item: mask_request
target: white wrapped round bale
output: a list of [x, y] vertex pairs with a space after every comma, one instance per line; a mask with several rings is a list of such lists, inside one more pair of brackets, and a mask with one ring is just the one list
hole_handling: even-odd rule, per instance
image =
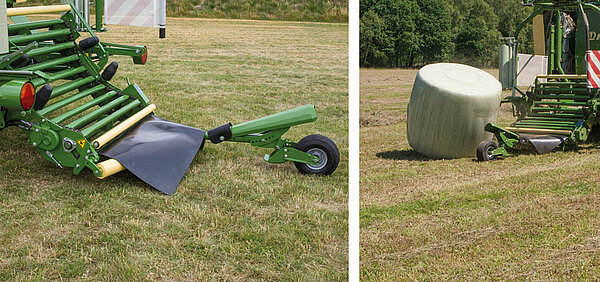
[[491, 140], [492, 134], [483, 130], [487, 123], [496, 121], [501, 99], [501, 85], [499, 81], [487, 72], [469, 66], [458, 64], [442, 63], [428, 65], [419, 70], [413, 88], [407, 112], [407, 133], [410, 146], [418, 152], [431, 158], [455, 158], [475, 155], [478, 144], [485, 140]]

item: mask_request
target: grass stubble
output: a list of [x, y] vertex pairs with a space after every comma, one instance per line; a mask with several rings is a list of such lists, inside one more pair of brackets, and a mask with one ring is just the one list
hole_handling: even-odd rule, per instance
[[109, 25], [109, 31], [100, 35], [101, 41], [148, 46], [149, 60], [145, 66], [134, 65], [128, 57], [113, 57], [121, 65], [112, 82], [124, 87], [126, 77], [137, 83], [158, 107], [157, 114], [162, 118], [206, 129], [228, 122], [236, 124], [305, 104], [317, 105], [318, 120], [314, 123], [293, 127], [285, 136], [296, 141], [309, 134], [324, 134], [337, 142], [342, 158], [338, 169], [331, 177], [311, 177], [298, 174], [293, 164], [269, 165], [261, 157], [270, 151], [243, 144], [208, 144], [196, 157], [174, 195], [166, 196], [150, 187], [128, 172], [123, 172], [104, 180], [98, 180], [87, 170], [75, 177], [70, 169], [60, 169], [44, 159], [28, 145], [22, 132], [12, 127], [0, 133], [0, 280], [44, 279], [135, 280], [249, 280], [347, 280], [347, 157], [348, 153], [347, 68], [347, 25], [277, 22], [213, 20], [169, 18], [167, 39], [158, 39], [156, 29]]
[[[361, 147], [360, 151], [361, 183], [361, 278], [368, 280], [392, 280], [487, 279], [519, 280], [592, 279], [600, 277], [600, 177], [600, 150], [597, 142], [592, 142], [575, 149], [542, 155], [523, 153], [498, 161], [479, 163], [472, 157], [448, 160], [432, 160], [412, 150], [406, 138], [406, 111], [417, 70], [361, 69]], [[502, 104], [498, 119], [500, 125], [507, 125], [514, 121], [510, 105]], [[487, 70], [496, 76], [498, 70]]]

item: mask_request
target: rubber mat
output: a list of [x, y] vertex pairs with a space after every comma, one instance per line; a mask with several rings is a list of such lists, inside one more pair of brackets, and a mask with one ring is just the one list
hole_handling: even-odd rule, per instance
[[152, 116], [148, 116], [118, 140], [107, 147], [100, 150], [100, 154], [118, 161], [128, 170], [145, 182], [156, 189], [168, 195], [173, 194], [191, 163], [204, 142], [205, 131]]
[[569, 137], [560, 135], [542, 135], [524, 134], [520, 134], [521, 142], [524, 143], [523, 140], [530, 142], [535, 148], [539, 154], [543, 154], [547, 153], [551, 151], [564, 142]]

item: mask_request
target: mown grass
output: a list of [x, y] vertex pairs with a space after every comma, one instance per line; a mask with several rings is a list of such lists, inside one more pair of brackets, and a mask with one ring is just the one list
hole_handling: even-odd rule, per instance
[[99, 181], [87, 170], [75, 177], [70, 169], [60, 169], [44, 159], [27, 144], [24, 134], [17, 129], [9, 128], [0, 133], [0, 280], [52, 279], [130, 280], [347, 280], [347, 137], [348, 128], [347, 95], [347, 25], [227, 20], [171, 19], [168, 37], [160, 40], [152, 29], [110, 26], [108, 32], [99, 35], [103, 41], [126, 44], [144, 44], [148, 46], [149, 60], [145, 66], [134, 65], [128, 57], [113, 57], [121, 65], [112, 82], [124, 87], [126, 77], [137, 83], [158, 107], [156, 113], [162, 118], [206, 129], [228, 122], [236, 124], [308, 103], [316, 105], [319, 119], [314, 123], [293, 127], [286, 136], [294, 141], [310, 134], [326, 134], [338, 144], [342, 157], [338, 170], [330, 177], [301, 176], [291, 163], [276, 165], [266, 164], [261, 157], [270, 150], [255, 148], [245, 144], [207, 144], [193, 162], [175, 194], [169, 197], [153, 189], [127, 171]]
[[[406, 139], [406, 109], [417, 70], [392, 70], [362, 69], [361, 75], [361, 278], [368, 280], [477, 280], [481, 279], [512, 280], [597, 279], [600, 275], [600, 218], [600, 150], [596, 141], [579, 147], [543, 155], [526, 152], [498, 161], [483, 163], [476, 162], [474, 157], [449, 160], [432, 160], [412, 150]], [[509, 105], [503, 105], [498, 118], [500, 125], [507, 125], [514, 121]], [[489, 70], [492, 74], [497, 75], [497, 70]]]
[[[246, 19], [269, 20], [301, 21], [324, 22], [338, 22], [343, 23], [348, 21], [348, 0], [247, 0], [243, 1], [235, 0], [169, 0], [167, 3], [167, 17], [192, 17], [215, 18]], [[62, 0], [29, 0], [19, 6], [60, 4]]]

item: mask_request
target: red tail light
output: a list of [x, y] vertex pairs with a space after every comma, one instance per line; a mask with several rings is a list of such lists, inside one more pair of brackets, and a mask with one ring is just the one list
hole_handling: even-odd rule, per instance
[[22, 87], [20, 93], [20, 101], [22, 109], [27, 111], [27, 110], [31, 109], [35, 102], [35, 90], [33, 84], [29, 82], [26, 82]]
[[146, 52], [141, 56], [142, 64], [145, 64], [147, 60], [147, 57], [148, 51], [146, 48]]

